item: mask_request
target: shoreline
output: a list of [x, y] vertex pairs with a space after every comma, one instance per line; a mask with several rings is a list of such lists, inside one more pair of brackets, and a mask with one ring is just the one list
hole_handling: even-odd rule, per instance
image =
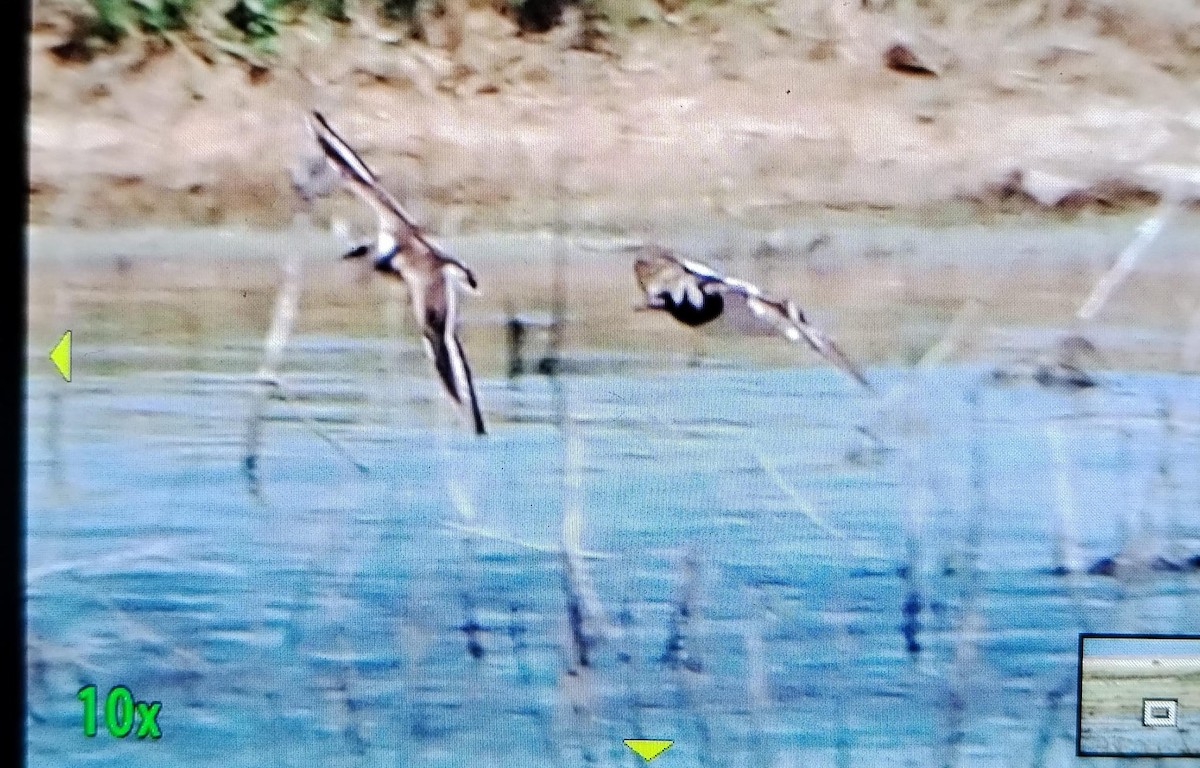
[[[1003, 230], [967, 225], [938, 229], [890, 224], [804, 225], [785, 230], [686, 231], [655, 240], [796, 300], [859, 361], [910, 366], [943, 338], [951, 337], [950, 359], [994, 359], [1012, 362], [1052, 347], [1058, 334], [1084, 333], [1100, 347], [1108, 369], [1200, 372], [1200, 324], [1188, 297], [1198, 278], [1195, 267], [1200, 217], [1179, 216], [1091, 324], [1079, 325], [1074, 312], [1132, 237], [1141, 218], [1097, 220], [1105, 226], [1013, 227]], [[363, 337], [388, 333], [381, 317], [408, 319], [402, 291], [386, 291], [363, 270], [335, 259], [345, 244], [327, 230], [306, 226], [277, 231], [207, 228], [93, 232], [59, 228], [30, 228], [29, 335], [52, 345], [65, 327], [90, 325], [95, 340], [232, 338], [269, 325], [284, 256], [297, 252], [303, 263], [303, 304], [296, 332]], [[553, 312], [556, 262], [563, 258], [570, 349], [620, 349], [636, 354], [664, 348], [687, 354], [695, 340], [656, 319], [627, 313], [638, 299], [630, 254], [611, 248], [632, 238], [577, 237], [558, 240], [546, 232], [437, 238], [477, 273], [483, 293], [465, 299], [462, 318], [476, 345], [486, 346], [497, 368], [503, 357], [506, 318], [515, 313], [541, 315]], [[796, 349], [767, 337], [748, 337], [716, 329], [699, 337], [710, 354], [780, 364], [796, 362]], [[127, 328], [127, 317], [146, 317]]]

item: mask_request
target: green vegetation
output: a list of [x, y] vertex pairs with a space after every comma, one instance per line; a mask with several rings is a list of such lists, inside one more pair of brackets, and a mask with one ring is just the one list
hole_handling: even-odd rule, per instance
[[[336, 21], [348, 21], [344, 0], [211, 0], [86, 0], [93, 14], [94, 23], [90, 31], [109, 43], [115, 43], [137, 31], [152, 34], [186, 29], [200, 11], [218, 9], [231, 28], [241, 33], [250, 41], [259, 41], [275, 37], [280, 25], [294, 22], [307, 13], [314, 13]], [[382, 6], [394, 6], [397, 0], [383, 0]]]
[[[241, 36], [244, 41], [269, 47], [284, 25], [300, 23], [311, 17], [321, 17], [338, 22], [350, 22], [346, 0], [73, 0], [77, 18], [83, 22], [78, 37], [113, 45], [135, 34], [161, 36], [167, 33], [187, 30], [194, 25], [212, 26], [215, 19], [222, 19], [226, 29], [208, 29], [212, 34], [231, 33]], [[558, 22], [563, 7], [577, 0], [496, 0], [497, 9], [510, 14], [530, 31], [545, 31]], [[376, 13], [384, 22], [412, 23], [423, 0], [375, 0], [358, 5], [361, 11]]]
[[381, 13], [386, 18], [390, 20], [410, 20], [415, 16], [418, 0], [382, 0], [380, 6]]
[[[156, 40], [175, 40], [189, 34], [211, 41], [216, 37], [236, 45], [247, 45], [263, 53], [275, 51], [285, 27], [323, 19], [346, 24], [353, 14], [373, 14], [380, 23], [406, 25], [419, 32], [420, 15], [439, 16], [446, 8], [448, 0], [360, 0], [356, 4], [342, 0], [34, 0], [35, 16], [39, 10], [61, 11], [75, 21], [70, 40], [55, 51], [64, 59], [87, 60], [99, 51], [135, 41], [152, 44]], [[482, 0], [513, 20], [523, 32], [542, 33], [560, 25], [567, 7], [578, 6], [592, 23], [630, 27], [661, 18], [665, 12], [688, 6], [700, 9], [724, 4], [735, 5], [741, 0]], [[465, 0], [474, 5], [479, 0]]]
[[[1112, 49], [1095, 45], [1101, 37], [1120, 42], [1126, 47], [1152, 54], [1160, 70], [1177, 75], [1194, 76], [1200, 47], [1200, 11], [1194, 0], [1159, 0], [1154, 3], [1115, 3], [1105, 0], [854, 0], [853, 5], [870, 15], [901, 16], [924, 27], [958, 31], [982, 27], [1012, 38], [1027, 30], [1058, 28], [1060, 49], [1095, 55], [1112, 56]], [[424, 10], [434, 17], [446, 8], [447, 0], [339, 0], [34, 0], [34, 15], [49, 8], [65, 12], [77, 21], [73, 52], [118, 44], [129, 37], [161, 38], [189, 32], [205, 38], [217, 37], [270, 50], [285, 26], [320, 19], [349, 23], [351, 14], [374, 14], [381, 23], [417, 25]], [[524, 32], [544, 32], [559, 24], [567, 7], [579, 6], [588, 18], [616, 30], [661, 21], [672, 13], [688, 17], [732, 9], [768, 20], [776, 30], [803, 37], [831, 33], [832, 9], [840, 5], [826, 0], [462, 0], [474, 4], [488, 4], [514, 20]], [[953, 49], [953, 35], [945, 43]]]
[[136, 29], [143, 31], [160, 33], [183, 28], [186, 23], [186, 17], [191, 9], [192, 0], [92, 0], [91, 4], [96, 14], [94, 33], [109, 42], [116, 42]]

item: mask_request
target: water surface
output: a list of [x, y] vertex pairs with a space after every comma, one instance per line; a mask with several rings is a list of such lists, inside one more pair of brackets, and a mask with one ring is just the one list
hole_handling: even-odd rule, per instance
[[[1096, 388], [1076, 394], [991, 379], [994, 361], [975, 354], [917, 370], [886, 356], [865, 361], [885, 400], [863, 394], [839, 374], [765, 337], [743, 349], [720, 335], [693, 351], [675, 327], [585, 312], [601, 301], [573, 282], [570, 319], [593, 329], [568, 333], [561, 376], [504, 377], [501, 315], [491, 339], [469, 315], [489, 437], [476, 439], [448, 410], [403, 314], [366, 326], [302, 321], [281, 372], [289, 395], [266, 408], [256, 477], [246, 473], [246, 439], [270, 294], [243, 315], [230, 315], [239, 278], [214, 275], [198, 294], [176, 284], [193, 272], [147, 271], [135, 258], [132, 273], [88, 294], [77, 286], [48, 317], [76, 319], [76, 376], [66, 384], [32, 347], [27, 387], [26, 496], [29, 765], [557, 765], [639, 765], [622, 738], [676, 739], [656, 764], [667, 766], [1075, 765], [1076, 656], [1079, 632], [1200, 633], [1200, 418], [1200, 381], [1160, 356], [1158, 370], [1113, 364]], [[127, 685], [137, 699], [161, 701], [159, 741], [83, 736], [78, 689]], [[1136, 345], [1178, 349], [1185, 332], [1166, 308], [1154, 327], [1120, 326]], [[944, 310], [914, 335], [922, 352], [944, 332], [962, 302], [935, 297]], [[579, 519], [586, 569], [570, 568], [562, 553], [564, 517]], [[1051, 342], [1068, 329], [1047, 324], [994, 326], [1013, 337]], [[323, 301], [324, 320], [364, 312], [352, 302]], [[583, 595], [584, 609], [585, 664], [570, 616]], [[852, 302], [823, 306], [830, 322], [854, 315]], [[913, 324], [875, 327], [879, 344]], [[896, 304], [887, 318], [918, 316], [909, 304]], [[891, 275], [926, 274], [905, 261]]]

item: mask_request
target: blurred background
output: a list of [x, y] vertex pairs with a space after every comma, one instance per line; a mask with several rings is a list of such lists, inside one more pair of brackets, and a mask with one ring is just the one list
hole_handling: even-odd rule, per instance
[[[675, 739], [662, 766], [1074, 765], [1079, 632], [1200, 633], [1200, 2], [1085, 0], [851, 2], [672, 0], [286, 2], [279, 0], [34, 0], [31, 39], [28, 380], [26, 389], [27, 739], [31, 765], [311, 765], [640, 765], [623, 738]], [[338, 256], [376, 222], [344, 192], [306, 200], [294, 188], [316, 155], [303, 119], [319, 109], [433, 235], [477, 273], [483, 293], [462, 300], [462, 334], [491, 434], [477, 440], [449, 409], [422, 350], [405, 294]], [[864, 370], [879, 393], [864, 393], [806, 349], [723, 322], [694, 332], [657, 313], [640, 313], [629, 244], [654, 241], [795, 300]], [[82, 736], [79, 688], [92, 684], [163, 702], [158, 742]], [[73, 331], [73, 377], [66, 383], [45, 357], [66, 329]]]
[[[406, 1], [36, 0], [32, 27], [31, 216], [35, 223], [122, 224], [161, 222], [288, 224], [293, 208], [286, 170], [309, 145], [300, 116], [309, 108], [321, 109], [390, 183], [446, 235], [468, 226], [526, 228], [564, 217], [590, 225], [623, 227], [709, 219], [760, 222], [804, 206], [890, 208], [1075, 208], [1093, 201], [1104, 209], [1148, 202], [1174, 182], [1195, 197], [1200, 67], [1200, 9], [1190, 0], [1146, 4], [1105, 0], [999, 0], [876, 2], [649, 0]], [[571, 210], [555, 214], [552, 200], [572, 201]]]

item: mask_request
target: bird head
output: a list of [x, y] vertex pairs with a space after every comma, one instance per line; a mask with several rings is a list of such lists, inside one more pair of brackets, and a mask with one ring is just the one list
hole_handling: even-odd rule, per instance
[[652, 278], [655, 270], [654, 266], [651, 262], [640, 258], [635, 261], [634, 268], [635, 277], [644, 288]]

